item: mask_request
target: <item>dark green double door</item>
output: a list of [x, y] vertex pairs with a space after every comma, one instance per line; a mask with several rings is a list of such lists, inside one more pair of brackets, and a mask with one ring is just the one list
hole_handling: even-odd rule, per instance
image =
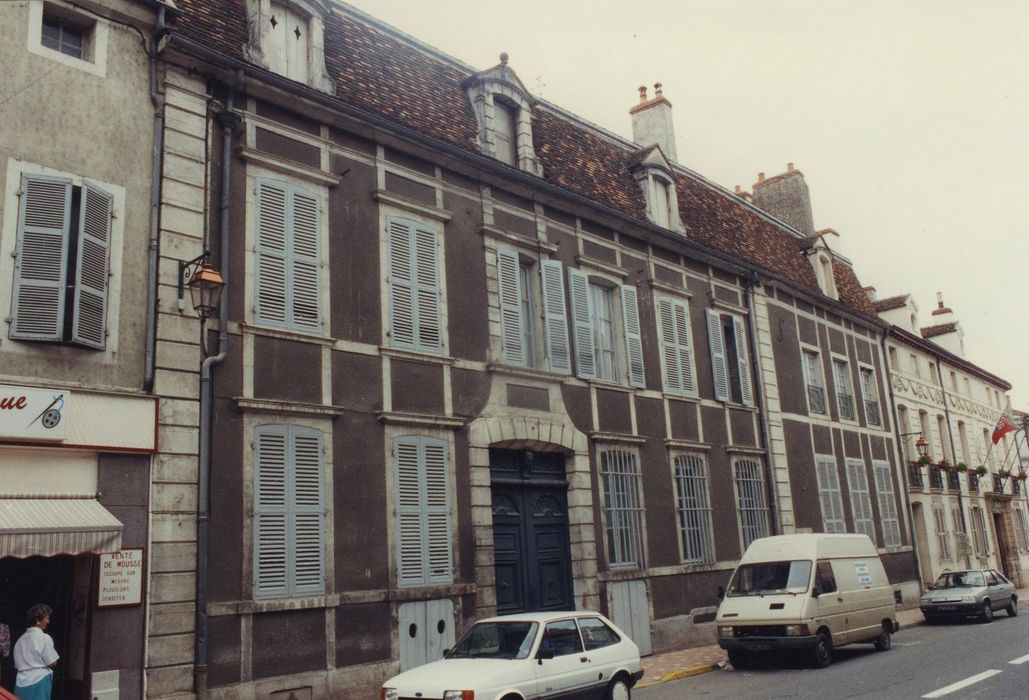
[[497, 614], [534, 611], [574, 609], [567, 513], [567, 483], [564, 473], [564, 456], [560, 454], [491, 449], [490, 456], [497, 608]]

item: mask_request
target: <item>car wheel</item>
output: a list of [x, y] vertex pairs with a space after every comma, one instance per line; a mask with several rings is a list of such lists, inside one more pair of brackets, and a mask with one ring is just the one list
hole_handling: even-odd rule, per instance
[[817, 636], [815, 645], [812, 651], [811, 658], [814, 665], [818, 668], [823, 668], [827, 667], [831, 664], [832, 656], [832, 641], [828, 634], [824, 632], [820, 632]]
[[988, 623], [992, 622], [994, 615], [991, 602], [988, 600], [983, 603], [983, 610], [981, 614], [981, 618], [984, 623]]
[[728, 650], [728, 657], [731, 664], [734, 668], [740, 670], [746, 668], [751, 664], [752, 658], [750, 654], [744, 651], [738, 650]]
[[606, 696], [607, 700], [630, 700], [631, 696], [631, 691], [628, 685], [623, 678], [619, 677], [614, 680], [610, 685]]
[[1011, 617], [1017, 616], [1018, 612], [1018, 604], [1017, 597], [1013, 596], [1012, 597], [1006, 609], [1007, 615]]
[[879, 635], [874, 642], [874, 646], [877, 651], [886, 651], [890, 649], [892, 645], [892, 635], [890, 630], [884, 625]]

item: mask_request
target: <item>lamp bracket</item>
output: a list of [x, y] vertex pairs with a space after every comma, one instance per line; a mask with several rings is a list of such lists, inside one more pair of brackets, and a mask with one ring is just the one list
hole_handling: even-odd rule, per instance
[[177, 296], [179, 301], [183, 300], [185, 287], [197, 272], [210, 257], [211, 253], [206, 250], [198, 256], [188, 261], [178, 261], [178, 267]]

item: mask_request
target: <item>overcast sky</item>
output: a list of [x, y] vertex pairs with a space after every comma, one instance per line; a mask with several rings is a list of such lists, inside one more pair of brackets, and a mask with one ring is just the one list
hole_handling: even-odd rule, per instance
[[920, 325], [929, 325], [938, 290], [964, 328], [967, 359], [1011, 382], [1013, 407], [1029, 410], [1029, 314], [1023, 272], [1028, 261], [1026, 199], [1029, 188], [1029, 90], [1024, 72], [1029, 3], [1024, 0], [671, 0], [591, 2], [584, 0], [522, 0], [492, 4], [479, 0], [349, 0], [352, 5], [477, 68], [493, 67], [503, 50], [528, 90], [606, 129], [631, 138], [629, 108], [638, 102], [637, 86], [663, 82], [665, 95], [673, 104], [679, 162], [728, 188], [739, 184], [749, 190], [759, 172], [776, 175], [791, 161], [803, 172], [811, 192], [816, 228], [834, 227], [863, 284], [876, 286], [880, 297], [911, 292], [920, 308]]

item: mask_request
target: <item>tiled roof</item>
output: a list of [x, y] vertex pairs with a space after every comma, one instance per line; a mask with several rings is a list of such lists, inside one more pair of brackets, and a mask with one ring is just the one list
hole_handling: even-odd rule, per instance
[[904, 307], [907, 303], [910, 295], [905, 294], [882, 299], [872, 302], [873, 309], [878, 313]]
[[[476, 122], [461, 82], [473, 73], [458, 62], [412, 42], [398, 32], [386, 30], [343, 5], [325, 21], [326, 67], [335, 84], [336, 98], [370, 114], [478, 155]], [[538, 102], [533, 109], [534, 145], [546, 182], [645, 223], [646, 209], [642, 192], [629, 171], [630, 160], [640, 149]], [[814, 273], [801, 253], [797, 236], [753, 211], [739, 198], [679, 169], [677, 187], [682, 220], [691, 240], [764, 268], [816, 293], [819, 289]], [[243, 49], [248, 38], [243, 0], [178, 0], [183, 13], [174, 31], [235, 60], [246, 60]], [[848, 264], [836, 264], [836, 281], [841, 303], [873, 317], [876, 313]]]
[[924, 327], [920, 329], [922, 337], [927, 339], [953, 332], [957, 329], [957, 322], [950, 322], [947, 323]]

